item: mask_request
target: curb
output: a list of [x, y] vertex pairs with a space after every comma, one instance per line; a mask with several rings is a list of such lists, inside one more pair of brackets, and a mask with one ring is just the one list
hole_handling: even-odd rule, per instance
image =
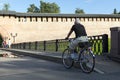
[[52, 61], [58, 63], [62, 64], [62, 62], [61, 58], [57, 57], [49, 56], [37, 54], [25, 52], [12, 50], [5, 49], [1, 49], [3, 50], [12, 52], [18, 54], [32, 57], [40, 59]]

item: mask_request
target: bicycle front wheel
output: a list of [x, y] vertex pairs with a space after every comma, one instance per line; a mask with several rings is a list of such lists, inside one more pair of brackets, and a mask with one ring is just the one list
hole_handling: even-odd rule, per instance
[[94, 70], [95, 62], [95, 56], [92, 51], [88, 50], [84, 50], [80, 55], [80, 66], [83, 72], [88, 73], [92, 72]]
[[62, 59], [64, 67], [68, 69], [72, 67], [74, 62], [71, 57], [71, 55], [69, 49], [65, 49], [62, 55]]

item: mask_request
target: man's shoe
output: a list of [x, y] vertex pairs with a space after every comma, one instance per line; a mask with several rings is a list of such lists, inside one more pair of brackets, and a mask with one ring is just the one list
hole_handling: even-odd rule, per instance
[[71, 56], [72, 59], [77, 60], [78, 58], [78, 54], [76, 53], [72, 53]]

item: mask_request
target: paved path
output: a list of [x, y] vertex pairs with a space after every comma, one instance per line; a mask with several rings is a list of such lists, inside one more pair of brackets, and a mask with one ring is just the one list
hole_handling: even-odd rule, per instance
[[[104, 56], [96, 56], [96, 62], [95, 71], [102, 74], [107, 73], [109, 73], [120, 72], [120, 64], [109, 59], [108, 57]], [[61, 56], [63, 54], [59, 53], [48, 53], [37, 51], [22, 50], [16, 49], [8, 49], [9, 51], [16, 52], [19, 54], [22, 54], [34, 57], [48, 60], [60, 63], [62, 63]]]
[[[64, 65], [54, 63], [52, 62], [42, 60], [38, 59], [31, 58], [27, 57], [13, 58], [0, 58], [0, 64], [1, 62], [0, 69], [0, 80], [28, 80], [26, 79], [33, 80], [62, 80], [80, 80], [111, 80], [115, 79], [116, 80], [120, 80], [120, 76], [119, 78], [120, 72], [120, 63], [115, 62], [111, 60], [110, 60], [106, 57], [101, 56], [97, 56], [96, 59], [96, 69], [100, 70], [100, 71], [104, 72], [104, 74], [98, 71], [99, 72], [93, 72], [90, 74], [86, 74], [81, 71], [81, 70], [73, 68], [71, 69], [66, 69], [62, 66]], [[21, 52], [25, 54], [24, 52], [27, 52], [27, 54], [37, 54], [37, 57], [39, 54], [39, 56], [43, 55], [47, 57], [49, 56], [56, 55], [53, 57], [57, 57], [57, 55], [54, 53], [45, 53], [45, 54], [41, 52], [32, 51], [28, 51], [18, 50]], [[48, 54], [50, 55], [45, 55]], [[46, 75], [47, 77], [44, 76]], [[40, 78], [42, 79], [37, 79]], [[13, 51], [12, 49], [11, 51]], [[74, 78], [75, 76], [75, 79]], [[8, 79], [9, 78], [11, 79]], [[18, 79], [19, 78], [21, 79]], [[30, 78], [32, 79], [29, 79]], [[60, 54], [58, 56], [59, 56]]]

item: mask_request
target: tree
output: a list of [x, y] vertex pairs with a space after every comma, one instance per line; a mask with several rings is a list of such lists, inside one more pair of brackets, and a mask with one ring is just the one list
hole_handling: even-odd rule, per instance
[[3, 9], [3, 10], [8, 11], [10, 7], [10, 5], [9, 4], [4, 4]]
[[117, 12], [116, 7], [113, 12], [113, 14], [117, 14]]
[[79, 8], [76, 8], [75, 13], [76, 14], [85, 14], [84, 10]]
[[30, 4], [30, 6], [31, 7], [27, 8], [27, 12], [36, 13], [60, 13], [60, 7], [55, 3], [44, 2], [41, 0], [40, 3], [40, 8], [36, 7], [34, 4]]
[[43, 13], [60, 13], [60, 8], [56, 3], [52, 3], [40, 1], [40, 12]]
[[1, 34], [0, 35], [0, 47], [2, 47], [2, 44], [3, 40]]
[[120, 12], [117, 12], [117, 11], [116, 7], [113, 12], [113, 14], [120, 14]]
[[27, 8], [27, 12], [35, 13], [39, 13], [39, 11], [40, 13], [39, 8], [37, 8], [34, 4], [30, 4], [30, 6], [31, 7]]

